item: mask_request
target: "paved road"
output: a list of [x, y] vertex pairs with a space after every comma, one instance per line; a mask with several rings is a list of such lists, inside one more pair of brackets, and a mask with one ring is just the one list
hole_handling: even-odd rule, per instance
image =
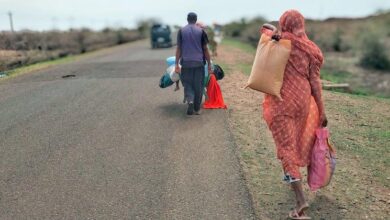
[[[182, 104], [182, 91], [174, 93], [172, 88], [160, 89], [157, 85], [165, 65], [163, 60], [173, 53], [173, 49], [150, 50], [146, 41], [126, 45], [95, 54], [79, 61], [0, 82], [0, 219], [253, 219], [253, 211], [226, 123], [226, 116], [223, 110], [204, 111], [203, 115], [190, 117], [185, 116], [186, 106]], [[75, 78], [62, 79], [61, 75], [76, 74]]]

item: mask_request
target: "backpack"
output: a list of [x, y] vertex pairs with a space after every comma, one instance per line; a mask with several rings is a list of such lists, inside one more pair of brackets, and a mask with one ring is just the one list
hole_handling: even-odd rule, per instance
[[215, 64], [214, 67], [214, 73], [216, 77], [217, 80], [220, 80], [224, 78], [224, 72], [223, 70], [219, 65]]

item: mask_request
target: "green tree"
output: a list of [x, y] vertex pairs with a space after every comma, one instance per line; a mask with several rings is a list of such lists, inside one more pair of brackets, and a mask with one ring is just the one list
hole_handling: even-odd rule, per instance
[[150, 33], [150, 29], [154, 23], [155, 24], [158, 23], [158, 19], [154, 18], [149, 18], [145, 19], [142, 19], [137, 21], [137, 29], [143, 38], [144, 37], [148, 37]]
[[363, 42], [363, 55], [360, 61], [361, 66], [372, 69], [383, 70], [390, 70], [390, 62], [388, 57], [386, 53], [386, 49], [384, 44], [379, 41], [377, 37], [373, 36], [368, 36]]

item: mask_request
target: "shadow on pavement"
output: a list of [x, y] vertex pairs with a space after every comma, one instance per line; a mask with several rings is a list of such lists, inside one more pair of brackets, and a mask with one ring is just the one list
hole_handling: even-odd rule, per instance
[[165, 117], [172, 118], [184, 118], [188, 117], [186, 115], [187, 105], [182, 103], [167, 103], [163, 105], [161, 105], [157, 108], [162, 111], [162, 115]]
[[200, 119], [201, 122], [203, 119], [202, 115], [209, 115], [212, 111], [216, 111], [220, 109], [218, 109], [212, 110], [214, 109], [203, 109], [202, 107], [201, 111], [200, 109], [201, 115], [192, 115], [190, 116], [186, 115], [187, 108], [187, 104], [181, 103], [166, 103], [166, 104], [158, 106], [158, 110], [162, 110], [162, 116], [169, 118], [184, 118], [182, 119], [189, 118], [196, 118]]

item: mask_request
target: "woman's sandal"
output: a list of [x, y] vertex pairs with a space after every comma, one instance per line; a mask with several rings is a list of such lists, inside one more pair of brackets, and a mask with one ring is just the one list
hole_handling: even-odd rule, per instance
[[308, 204], [306, 204], [302, 206], [299, 210], [295, 209], [289, 213], [289, 219], [296, 220], [309, 220], [312, 218], [310, 217], [305, 215], [304, 211], [308, 209], [309, 208]]

